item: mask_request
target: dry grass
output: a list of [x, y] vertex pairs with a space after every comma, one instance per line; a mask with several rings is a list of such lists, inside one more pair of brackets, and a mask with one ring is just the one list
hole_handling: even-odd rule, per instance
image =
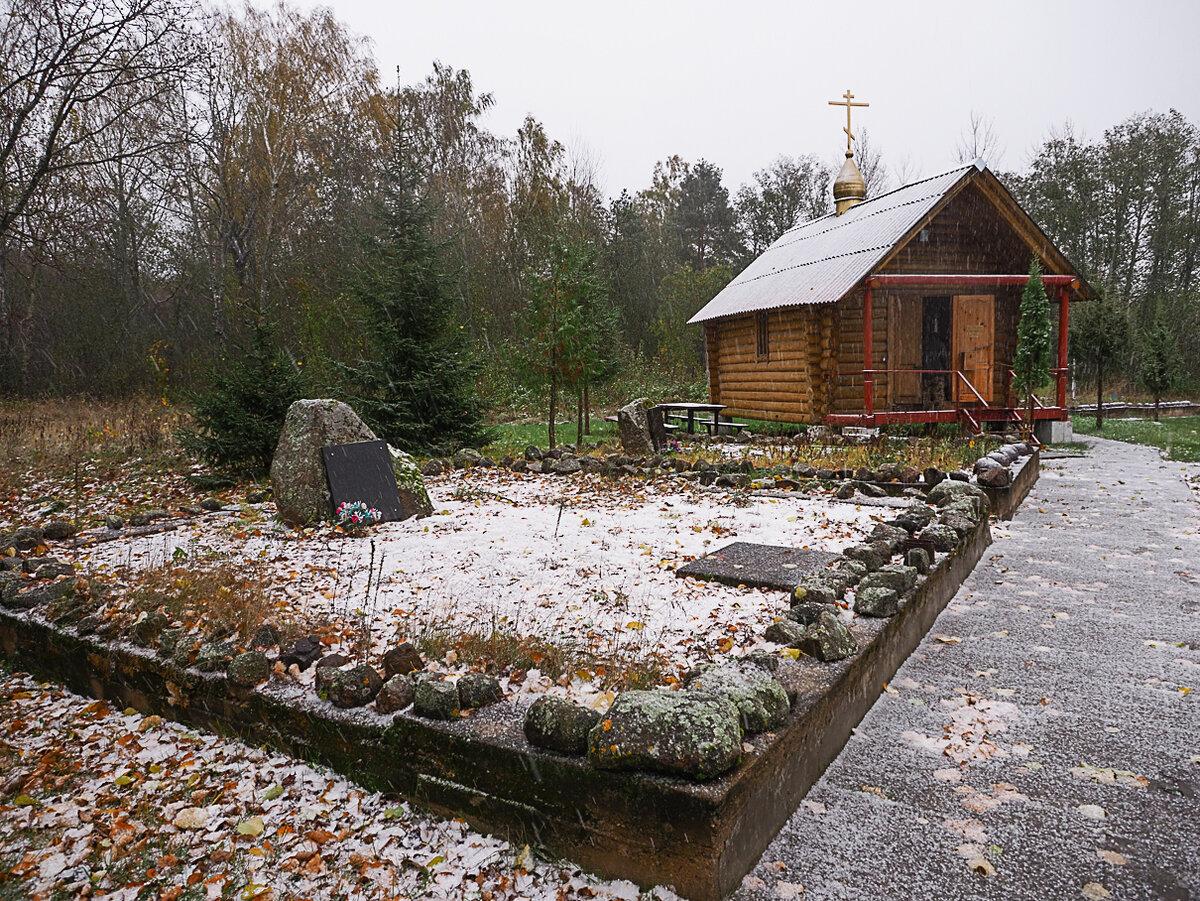
[[166, 565], [160, 568], [126, 570], [117, 574], [117, 581], [122, 584], [129, 614], [136, 615], [143, 612], [162, 612], [189, 631], [196, 627], [210, 636], [238, 636], [244, 645], [269, 618], [275, 608], [269, 593], [270, 578], [264, 567], [254, 561], [227, 559], [215, 559]]
[[451, 652], [458, 663], [497, 676], [507, 675], [522, 678], [524, 673], [535, 668], [552, 680], [570, 679], [575, 673], [595, 682], [599, 688], [615, 691], [650, 688], [665, 682], [662, 662], [649, 653], [631, 655], [624, 659], [599, 655], [581, 647], [564, 647], [539, 637], [522, 635], [500, 630], [480, 631], [432, 632], [416, 640], [417, 647], [428, 658], [443, 659]]
[[0, 400], [0, 461], [14, 469], [35, 465], [49, 471], [58, 470], [88, 458], [104, 457], [125, 459], [175, 451], [174, 435], [184, 418], [176, 408], [164, 405], [162, 401], [143, 398], [102, 401], [74, 397], [64, 399]]

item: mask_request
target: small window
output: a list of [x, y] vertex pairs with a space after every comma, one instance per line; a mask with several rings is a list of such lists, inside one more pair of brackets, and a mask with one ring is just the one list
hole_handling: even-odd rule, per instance
[[757, 358], [759, 361], [768, 359], [769, 353], [769, 342], [768, 315], [765, 311], [756, 313], [756, 352]]

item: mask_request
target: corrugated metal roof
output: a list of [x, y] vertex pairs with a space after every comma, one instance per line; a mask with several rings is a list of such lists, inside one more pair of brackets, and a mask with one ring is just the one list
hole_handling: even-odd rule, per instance
[[699, 323], [726, 316], [795, 305], [836, 302], [854, 288], [904, 236], [976, 165], [968, 165], [912, 184], [858, 204], [839, 217], [831, 214], [789, 229], [695, 315], [688, 323]]

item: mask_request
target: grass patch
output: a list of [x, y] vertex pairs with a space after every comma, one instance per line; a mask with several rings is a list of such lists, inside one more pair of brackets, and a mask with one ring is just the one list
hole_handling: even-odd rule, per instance
[[415, 640], [415, 645], [427, 658], [444, 659], [449, 655], [458, 663], [499, 677], [504, 675], [521, 680], [529, 670], [536, 669], [553, 681], [568, 681], [574, 676], [595, 682], [599, 688], [615, 691], [650, 688], [664, 683], [663, 663], [652, 653], [639, 653], [627, 647], [621, 654], [603, 655], [583, 647], [565, 647], [540, 637], [523, 635], [494, 628], [490, 631], [439, 631], [429, 633]]
[[[494, 459], [499, 459], [505, 455], [520, 456], [527, 446], [548, 447], [548, 427], [544, 421], [532, 423], [510, 423], [488, 426], [494, 438], [490, 444], [479, 450]], [[615, 440], [617, 436], [616, 424], [605, 420], [603, 416], [593, 415], [591, 422], [590, 433], [584, 436], [585, 443], [594, 444]], [[575, 443], [577, 429], [575, 421], [556, 423], [556, 436], [558, 444]]]
[[96, 401], [80, 397], [58, 399], [49, 398], [36, 401], [0, 400], [0, 454], [12, 465], [36, 465], [56, 468], [85, 459], [104, 458], [122, 459], [176, 450], [174, 436], [184, 417], [178, 410], [147, 398], [131, 398], [113, 401]]
[[133, 618], [142, 613], [160, 612], [189, 632], [197, 628], [211, 636], [237, 635], [244, 645], [267, 620], [274, 608], [269, 593], [269, 577], [264, 567], [253, 560], [214, 559], [171, 564], [159, 568], [126, 570], [118, 575], [128, 607], [125, 616]]
[[1102, 430], [1097, 430], [1094, 416], [1075, 416], [1073, 420], [1074, 430], [1078, 433], [1160, 448], [1169, 460], [1184, 462], [1200, 462], [1200, 416], [1164, 418], [1157, 422], [1149, 420], [1104, 419]]

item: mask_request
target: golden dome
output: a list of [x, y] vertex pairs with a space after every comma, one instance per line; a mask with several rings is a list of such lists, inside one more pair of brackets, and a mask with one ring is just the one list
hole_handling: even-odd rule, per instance
[[833, 184], [833, 193], [836, 212], [839, 216], [851, 207], [863, 200], [866, 195], [866, 186], [862, 175], [854, 161], [852, 152], [847, 150], [846, 159]]

